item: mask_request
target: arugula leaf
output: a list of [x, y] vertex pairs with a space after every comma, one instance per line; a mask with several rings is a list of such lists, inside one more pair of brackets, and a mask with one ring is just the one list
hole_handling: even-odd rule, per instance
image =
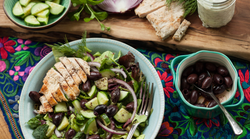
[[46, 139], [46, 133], [49, 127], [49, 125], [45, 124], [39, 126], [33, 131], [32, 135], [33, 135], [35, 139]]
[[77, 134], [72, 138], [75, 139], [81, 139], [85, 138], [85, 134], [82, 132], [77, 132]]
[[91, 5], [95, 5], [99, 4], [105, 0], [87, 0], [87, 3]]
[[41, 125], [41, 121], [36, 117], [34, 117], [30, 119], [27, 124], [28, 124], [31, 129], [34, 129]]
[[70, 12], [69, 11], [68, 16], [72, 22], [73, 21], [75, 20], [79, 21], [81, 12], [83, 11], [84, 7], [84, 5], [80, 5], [78, 9], [76, 11]]

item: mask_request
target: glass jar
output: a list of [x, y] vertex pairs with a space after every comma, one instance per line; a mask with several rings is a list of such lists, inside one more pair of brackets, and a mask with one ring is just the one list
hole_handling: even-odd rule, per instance
[[230, 22], [234, 14], [236, 0], [197, 0], [198, 10], [199, 17], [201, 20], [204, 27], [218, 28], [222, 26], [224, 26], [229, 22]]

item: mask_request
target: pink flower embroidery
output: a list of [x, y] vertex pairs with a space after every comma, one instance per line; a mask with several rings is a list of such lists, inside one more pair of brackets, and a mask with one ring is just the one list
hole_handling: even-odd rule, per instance
[[20, 66], [14, 66], [15, 71], [13, 70], [9, 70], [9, 75], [13, 76], [14, 74], [13, 80], [16, 81], [19, 79], [19, 76], [23, 76], [24, 75], [24, 71], [20, 72], [19, 69], [20, 71]]
[[29, 49], [29, 47], [25, 45], [28, 45], [32, 43], [30, 40], [26, 40], [24, 43], [24, 40], [20, 39], [17, 40], [17, 41], [20, 45], [14, 50], [19, 51], [23, 50], [21, 49], [25, 50]]
[[6, 68], [6, 63], [4, 61], [0, 60], [0, 72], [3, 72]]
[[[250, 102], [250, 92], [249, 77], [249, 70], [246, 70], [245, 75], [245, 77], [241, 70], [239, 70], [238, 74], [239, 72], [240, 82], [241, 83], [243, 90], [244, 94], [248, 102]], [[239, 92], [237, 91], [236, 95], [239, 96]]]
[[169, 92], [173, 93], [174, 91], [173, 87], [172, 89], [173, 85], [173, 82], [169, 82], [173, 79], [173, 76], [168, 76], [168, 74], [169, 73], [165, 72], [161, 75], [161, 74], [158, 70], [157, 72], [161, 80], [163, 87], [164, 92], [169, 99], [170, 97], [170, 96]]

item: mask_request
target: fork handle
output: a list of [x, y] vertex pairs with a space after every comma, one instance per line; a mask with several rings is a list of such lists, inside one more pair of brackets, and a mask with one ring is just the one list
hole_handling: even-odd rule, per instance
[[127, 139], [132, 139], [134, 133], [136, 129], [140, 123], [135, 123], [137, 124], [133, 124], [128, 134]]

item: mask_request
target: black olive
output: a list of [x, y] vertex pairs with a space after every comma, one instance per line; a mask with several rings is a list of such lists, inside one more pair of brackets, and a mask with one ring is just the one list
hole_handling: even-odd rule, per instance
[[220, 85], [224, 83], [224, 78], [219, 74], [214, 74], [213, 76], [213, 80], [215, 84]]
[[86, 82], [82, 84], [82, 89], [84, 92], [88, 92], [91, 88], [91, 84], [89, 80], [86, 81]]
[[182, 74], [182, 76], [186, 77], [187, 76], [191, 74], [192, 72], [193, 74], [194, 68], [193, 66], [190, 66], [185, 69], [184, 70]]
[[209, 104], [208, 105], [209, 108], [216, 106], [217, 104], [215, 100], [211, 100]]
[[130, 112], [133, 112], [134, 108], [134, 102], [131, 102], [126, 105], [126, 109]]
[[76, 135], [76, 131], [74, 129], [70, 129], [66, 132], [65, 137], [67, 139], [71, 139]]
[[56, 113], [58, 114], [54, 114], [52, 117], [52, 121], [56, 126], [57, 128], [59, 126], [63, 118], [63, 113]]
[[194, 84], [198, 79], [198, 75], [194, 73], [192, 74], [190, 74], [187, 78], [187, 82], [190, 84]]
[[117, 88], [111, 92], [111, 100], [113, 103], [117, 103], [119, 101], [120, 95], [120, 90], [121, 89]]
[[198, 78], [198, 86], [201, 87], [202, 85], [203, 80], [207, 77], [208, 77], [208, 75], [205, 71], [204, 73], [201, 73]]
[[206, 89], [211, 86], [212, 82], [212, 78], [211, 77], [207, 77], [203, 80], [201, 88], [204, 89]]
[[107, 108], [107, 106], [103, 104], [99, 105], [94, 108], [94, 115], [96, 115], [97, 116], [102, 114], [106, 112]]
[[102, 78], [102, 76], [100, 72], [92, 71], [91, 73], [90, 71], [90, 75], [87, 75], [88, 79], [93, 80], [97, 80], [101, 78]]
[[198, 103], [196, 104], [195, 105], [195, 106], [202, 107], [207, 107], [203, 104]]
[[231, 88], [233, 83], [231, 77], [227, 76], [228, 77], [224, 77], [225, 84], [227, 88]]
[[189, 89], [190, 85], [188, 83], [186, 78], [182, 78], [181, 81], [181, 87], [182, 91], [184, 89]]
[[80, 105], [82, 109], [87, 110], [87, 107], [84, 105], [89, 101], [85, 99], [83, 99], [80, 101]]
[[190, 103], [193, 104], [195, 104], [197, 102], [198, 98], [198, 91], [196, 90], [192, 90], [194, 91], [191, 91]]
[[189, 90], [187, 89], [183, 89], [182, 92], [183, 95], [186, 100], [188, 100], [189, 99], [191, 94]]
[[197, 73], [201, 73], [204, 69], [204, 63], [200, 61], [199, 61], [195, 63], [195, 70]]
[[39, 97], [40, 99], [40, 94], [38, 92], [34, 91], [30, 91], [29, 96], [35, 103], [40, 103]]
[[205, 65], [205, 67], [207, 70], [211, 72], [215, 72], [216, 70], [216, 68], [215, 63], [207, 62]]
[[222, 93], [226, 90], [226, 86], [223, 84], [221, 85], [219, 85], [214, 88], [213, 91], [214, 94], [218, 94]]
[[115, 105], [109, 105], [107, 108], [106, 112], [107, 116], [111, 117], [115, 115], [117, 113], [118, 109], [119, 108]]
[[89, 136], [87, 139], [101, 139], [101, 137], [100, 136], [96, 134], [96, 135]]
[[227, 68], [223, 66], [219, 66], [217, 69], [217, 71], [220, 75], [225, 76], [227, 76], [229, 72], [228, 72]]

